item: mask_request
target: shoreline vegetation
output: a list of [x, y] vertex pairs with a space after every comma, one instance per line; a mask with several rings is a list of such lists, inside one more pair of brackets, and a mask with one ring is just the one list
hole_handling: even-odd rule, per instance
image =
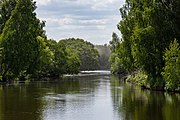
[[119, 79], [122, 80], [128, 83], [129, 84], [141, 87], [141, 89], [146, 90], [154, 91], [158, 91], [172, 93], [180, 93], [180, 91], [178, 90], [170, 90], [163, 88], [151, 88], [149, 84], [148, 86], [148, 80], [147, 82], [148, 78], [147, 80], [148, 76], [147, 75], [141, 72], [135, 72], [135, 73], [128, 75], [124, 76], [121, 78]]
[[[44, 28], [45, 26], [45, 21], [40, 21], [37, 17], [35, 11], [37, 7], [35, 2], [32, 0], [4, 0], [0, 2], [0, 83], [9, 83], [15, 81], [37, 80], [45, 78], [57, 78], [62, 77], [63, 74], [76, 74], [83, 70], [93, 70], [100, 69], [104, 63], [108, 63], [108, 59], [104, 54], [99, 54], [100, 47], [95, 48], [95, 45], [82, 39], [76, 38], [71, 38], [63, 40], [56, 41], [51, 39], [47, 39]], [[102, 48], [108, 49], [108, 47], [104, 45]], [[106, 60], [102, 60], [102, 58], [106, 58]], [[105, 67], [108, 69], [109, 66]]]
[[144, 0], [139, 1], [133, 0], [126, 0], [124, 5], [120, 10], [121, 15], [122, 19], [117, 26], [118, 30], [122, 33], [122, 38], [119, 38], [117, 34], [115, 33], [112, 34], [112, 41], [110, 41], [111, 54], [110, 58], [111, 70], [112, 74], [130, 75], [127, 77], [127, 81], [140, 86], [145, 89], [167, 91], [176, 92], [180, 92], [180, 38], [180, 23], [179, 25], [180, 17], [180, 1], [168, 1], [164, 0], [156, 1], [152, 0], [148, 1]]

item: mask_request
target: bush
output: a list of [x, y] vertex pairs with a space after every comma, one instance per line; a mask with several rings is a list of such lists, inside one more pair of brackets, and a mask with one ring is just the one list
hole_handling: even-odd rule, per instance
[[165, 81], [165, 86], [166, 90], [175, 91], [180, 91], [180, 50], [179, 52], [180, 47], [178, 42], [176, 41], [178, 40], [174, 40], [174, 42], [170, 44], [169, 49], [166, 49], [164, 57], [165, 61], [164, 73], [163, 71], [162, 74]]
[[127, 81], [138, 85], [139, 86], [146, 86], [147, 88], [147, 84], [148, 76], [144, 73], [146, 72], [144, 72], [140, 70], [140, 71], [137, 72], [128, 76]]

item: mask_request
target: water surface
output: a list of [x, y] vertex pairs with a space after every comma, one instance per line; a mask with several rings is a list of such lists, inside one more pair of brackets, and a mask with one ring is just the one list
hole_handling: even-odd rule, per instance
[[144, 91], [138, 88], [120, 81], [117, 77], [110, 76], [107, 72], [102, 72], [98, 71], [98, 74], [93, 72], [86, 72], [81, 74], [77, 76], [67, 76], [64, 80], [40, 82], [34, 82], [26, 84], [21, 84], [4, 86], [0, 86], [0, 120], [180, 120], [180, 94], [169, 94], [161, 92], [152, 92], [145, 90]]

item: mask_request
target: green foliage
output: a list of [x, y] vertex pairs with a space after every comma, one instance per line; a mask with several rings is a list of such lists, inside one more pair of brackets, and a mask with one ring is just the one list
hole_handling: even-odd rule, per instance
[[[125, 4], [120, 10], [122, 19], [118, 25], [118, 29], [122, 32], [122, 39], [119, 43], [112, 46], [111, 43], [116, 43], [115, 40], [116, 34], [115, 36], [113, 32], [113, 38], [110, 44], [113, 49], [112, 52], [116, 54], [116, 60], [112, 61], [111, 65], [115, 67], [112, 68], [119, 68], [115, 65], [118, 65], [126, 69], [130, 73], [137, 69], [141, 69], [148, 77], [148, 83], [152, 89], [164, 89], [165, 82], [162, 77], [161, 73], [166, 62], [163, 59], [163, 54], [165, 50], [169, 45], [172, 39], [179, 36], [179, 28], [177, 24], [177, 20], [179, 20], [178, 15], [179, 17], [179, 2], [175, 1], [167, 2], [169, 1], [159, 1], [149, 0], [151, 1], [142, 0], [138, 1], [134, 0], [126, 0]], [[178, 17], [173, 17], [176, 15]]]
[[61, 40], [60, 39], [59, 44], [64, 44], [65, 46], [73, 51], [74, 51], [78, 54], [80, 61], [80, 70], [94, 70], [99, 68], [98, 62], [99, 58], [99, 54], [97, 50], [95, 49], [94, 45], [89, 42], [82, 40], [84, 39], [80, 39], [68, 38], [70, 39]]
[[52, 77], [50, 76], [56, 77], [68, 73], [73, 74], [79, 72], [79, 63], [80, 65], [79, 59], [76, 53], [71, 50], [67, 48], [62, 44], [58, 44], [56, 41], [50, 40], [46, 40], [46, 37], [44, 33], [43, 27], [45, 26], [45, 22], [40, 22], [40, 20], [36, 18], [36, 13], [34, 12], [36, 8], [35, 2], [31, 0], [27, 0], [25, 1], [21, 0], [15, 1], [17, 0], [5, 0], [0, 2], [0, 34], [1, 32], [0, 39], [1, 54], [0, 58], [1, 68], [1, 75], [4, 82], [18, 78], [21, 80], [27, 76], [34, 77], [47, 77], [45, 76]]
[[39, 71], [33, 76], [36, 77], [58, 77], [64, 74], [77, 74], [79, 71], [80, 63], [78, 55], [73, 51], [68, 48], [63, 44], [57, 43], [56, 41], [52, 40], [45, 40], [41, 37], [39, 37], [39, 40], [41, 44], [40, 65]]
[[110, 69], [112, 74], [119, 74], [117, 73], [121, 70], [122, 66], [120, 59], [116, 53], [112, 53], [109, 59], [109, 61], [111, 64], [111, 68]]
[[51, 67], [53, 62], [54, 54], [47, 45], [45, 39], [42, 37], [38, 36], [37, 39], [39, 41], [40, 45], [40, 50], [38, 58], [39, 60], [39, 64], [35, 66], [38, 66], [38, 69], [33, 73], [31, 77], [38, 77], [46, 75], [44, 74], [48, 75], [48, 71], [49, 71], [53, 68]]
[[70, 49], [68, 48], [66, 48], [67, 56], [66, 55], [67, 60], [66, 69], [66, 73], [71, 74], [78, 74], [80, 69], [80, 60], [77, 54]]
[[111, 43], [109, 45], [111, 52], [111, 54], [109, 60], [111, 66], [110, 69], [112, 74], [118, 74], [122, 67], [122, 61], [121, 63], [122, 58], [121, 60], [122, 56], [121, 58], [118, 53], [120, 52], [120, 48], [119, 50], [121, 43], [120, 45], [120, 41], [117, 34], [115, 33], [113, 33], [112, 36], [112, 41], [108, 42]]
[[16, 5], [16, 0], [1, 0], [0, 3], [0, 34], [1, 34], [4, 27], [6, 23], [10, 17], [12, 12], [14, 9]]
[[2, 66], [1, 64], [2, 70], [3, 80], [6, 81], [7, 79], [11, 79], [30, 74], [36, 69], [36, 64], [38, 64], [39, 44], [37, 38], [40, 34], [41, 36], [40, 32], [42, 28], [40, 21], [36, 18], [36, 13], [35, 15], [34, 11], [36, 7], [35, 3], [30, 0], [22, 1], [24, 0], [19, 0], [11, 13], [11, 16], [6, 23], [2, 32], [1, 41], [1, 47], [3, 47], [3, 53]]
[[126, 72], [124, 70], [124, 69], [129, 72], [131, 72], [133, 68], [134, 67], [132, 67], [134, 63], [133, 64], [133, 59], [131, 53], [131, 49], [129, 47], [130, 43], [126, 41], [120, 41], [120, 40], [117, 35], [118, 34], [113, 33], [112, 37], [112, 41], [110, 41], [111, 55], [109, 60], [111, 65], [111, 72], [114, 74], [119, 73], [117, 74]]
[[180, 46], [178, 42], [176, 41], [178, 40], [174, 40], [174, 42], [170, 44], [169, 49], [166, 49], [164, 57], [165, 61], [164, 73], [163, 71], [162, 74], [166, 82], [166, 89], [172, 91], [179, 91], [180, 89]]
[[[82, 64], [84, 65], [86, 61], [91, 61], [87, 64], [91, 67], [90, 64], [95, 66], [98, 54], [94, 47], [91, 43], [85, 42], [83, 40], [79, 40], [80, 46], [79, 44], [79, 49], [83, 46], [82, 50], [76, 50], [72, 48], [67, 48], [65, 43], [58, 43], [53, 40], [47, 40], [43, 27], [45, 26], [45, 21], [40, 22], [40, 20], [36, 17], [36, 13], [34, 12], [36, 8], [36, 4], [31, 0], [4, 0], [0, 2], [0, 77], [3, 82], [7, 82], [13, 80], [24, 80], [29, 77], [31, 78], [52, 77], [57, 77], [63, 74], [77, 74], [80, 69], [80, 60], [79, 55], [83, 54], [82, 57], [84, 63]], [[73, 44], [77, 41], [72, 41], [69, 43]], [[76, 48], [77, 46], [73, 47]]]
[[117, 47], [119, 43], [119, 39], [117, 34], [113, 32], [112, 37], [112, 41], [109, 42], [109, 47], [110, 45], [111, 52], [116, 52]]
[[135, 72], [127, 77], [127, 81], [130, 82], [132, 82], [140, 86], [145, 87], [143, 86], [148, 86], [148, 75], [141, 70], [140, 70], [136, 72]]

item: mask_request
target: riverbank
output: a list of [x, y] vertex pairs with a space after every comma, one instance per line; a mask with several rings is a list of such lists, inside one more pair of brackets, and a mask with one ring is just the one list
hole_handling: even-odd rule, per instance
[[158, 91], [167, 92], [176, 93], [180, 93], [180, 90], [169, 90], [165, 88], [167, 87], [163, 86], [158, 88], [158, 87], [151, 88], [149, 83], [148, 80], [148, 76], [144, 73], [141, 71], [138, 71], [134, 72], [125, 76], [121, 77], [121, 80], [125, 81], [133, 85], [141, 87], [141, 89], [144, 89], [152, 91]]

